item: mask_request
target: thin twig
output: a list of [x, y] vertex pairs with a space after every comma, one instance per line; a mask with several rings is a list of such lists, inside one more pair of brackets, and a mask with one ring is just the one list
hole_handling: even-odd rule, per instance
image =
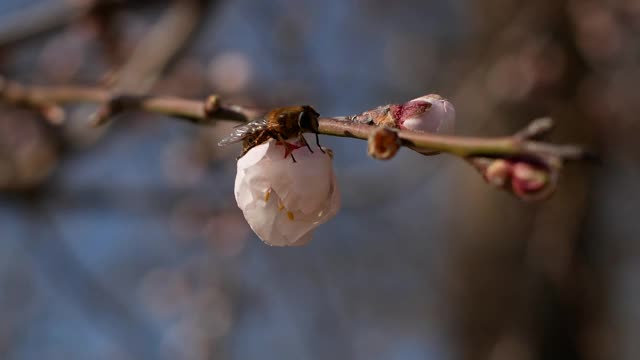
[[544, 136], [553, 130], [554, 125], [553, 120], [549, 117], [542, 117], [544, 118], [539, 118], [533, 121], [526, 127], [519, 132], [513, 135], [522, 139], [538, 139]]
[[[141, 111], [166, 115], [203, 125], [211, 124], [218, 120], [249, 121], [265, 114], [264, 110], [221, 103], [217, 97], [210, 97], [208, 101], [186, 99], [174, 97], [157, 96], [119, 95], [114, 97], [110, 91], [95, 87], [61, 86], [25, 86], [12, 82], [0, 80], [0, 99], [11, 104], [32, 107], [38, 109], [54, 104], [58, 106], [73, 103], [93, 103], [101, 105], [107, 111], [101, 115], [102, 121], [124, 111]], [[519, 135], [493, 138], [484, 138], [443, 135], [402, 130], [398, 130], [398, 137], [403, 145], [419, 152], [429, 150], [452, 154], [464, 158], [479, 156], [486, 157], [520, 157], [537, 158], [555, 157], [561, 160], [577, 160], [585, 158], [587, 154], [581, 147], [570, 145], [558, 145], [526, 139]], [[367, 140], [377, 127], [370, 125], [348, 121], [343, 118], [321, 118], [319, 129], [321, 134]], [[216, 99], [211, 107], [210, 99]]]

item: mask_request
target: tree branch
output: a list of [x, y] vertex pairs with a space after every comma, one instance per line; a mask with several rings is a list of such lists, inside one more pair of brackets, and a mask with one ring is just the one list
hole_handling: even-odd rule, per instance
[[[95, 87], [67, 86], [27, 86], [0, 79], [0, 100], [14, 105], [30, 107], [45, 113], [53, 106], [58, 107], [73, 103], [95, 103], [101, 107], [94, 120], [95, 126], [104, 123], [117, 114], [128, 111], [140, 111], [171, 116], [200, 125], [210, 125], [219, 120], [246, 122], [257, 118], [265, 114], [267, 110], [222, 103], [218, 97], [214, 95], [205, 100], [192, 100], [174, 97], [143, 95], [114, 95], [108, 90]], [[545, 178], [555, 179], [563, 161], [587, 159], [589, 155], [582, 147], [571, 145], [558, 145], [532, 140], [547, 132], [551, 126], [550, 119], [535, 121], [525, 129], [511, 136], [488, 138], [444, 135], [395, 129], [399, 144], [421, 153], [432, 151], [448, 153], [461, 158], [471, 163], [487, 178], [487, 171], [494, 159], [507, 159], [512, 166], [523, 162], [535, 167], [532, 170], [550, 172]], [[380, 127], [350, 120], [353, 117], [323, 118], [319, 120], [319, 134], [368, 140], [378, 138], [372, 135]], [[504, 185], [506, 179], [488, 179], [490, 183]], [[513, 176], [511, 172], [500, 172], [501, 176]], [[535, 174], [537, 182], [541, 174]]]

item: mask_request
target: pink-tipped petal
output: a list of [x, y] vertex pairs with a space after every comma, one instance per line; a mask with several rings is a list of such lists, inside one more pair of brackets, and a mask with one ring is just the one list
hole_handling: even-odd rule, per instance
[[398, 120], [398, 123], [401, 128], [416, 131], [443, 134], [453, 134], [455, 126], [455, 109], [449, 101], [437, 95], [432, 94], [420, 97], [412, 100], [402, 105]]

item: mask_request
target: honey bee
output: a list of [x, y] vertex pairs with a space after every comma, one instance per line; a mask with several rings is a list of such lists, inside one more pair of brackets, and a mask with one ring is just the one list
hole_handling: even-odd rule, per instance
[[319, 143], [318, 130], [319, 125], [318, 120], [319, 114], [310, 106], [297, 106], [278, 108], [271, 111], [264, 117], [235, 127], [232, 133], [218, 143], [219, 147], [242, 141], [243, 145], [242, 153], [238, 157], [238, 159], [245, 155], [250, 149], [271, 139], [275, 139], [285, 147], [285, 158], [290, 154], [293, 161], [296, 162], [292, 152], [297, 146], [286, 142], [287, 139], [297, 136], [300, 143], [308, 148], [313, 154], [313, 151], [302, 134], [304, 132], [310, 132], [315, 133], [316, 143], [319, 149], [324, 153]]

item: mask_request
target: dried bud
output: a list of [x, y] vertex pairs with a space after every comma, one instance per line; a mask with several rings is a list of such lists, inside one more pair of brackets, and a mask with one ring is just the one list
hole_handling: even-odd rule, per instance
[[384, 160], [391, 159], [398, 151], [401, 145], [397, 132], [387, 128], [381, 127], [375, 130], [370, 136], [368, 140], [368, 154], [375, 159]]
[[296, 162], [289, 156], [285, 158], [285, 149], [273, 139], [253, 148], [238, 161], [235, 185], [235, 196], [238, 204], [251, 228], [265, 243], [275, 246], [303, 245], [310, 241], [314, 229], [337, 214], [340, 206], [340, 196], [333, 171], [331, 153], [326, 149], [324, 153], [318, 147], [313, 147], [313, 152], [304, 146], [293, 150]]
[[402, 129], [407, 129], [415, 131], [436, 133], [443, 134], [449, 134], [453, 133], [455, 125], [455, 110], [452, 104], [447, 100], [436, 94], [430, 94], [412, 100], [404, 104], [391, 106], [393, 111], [397, 126]]

